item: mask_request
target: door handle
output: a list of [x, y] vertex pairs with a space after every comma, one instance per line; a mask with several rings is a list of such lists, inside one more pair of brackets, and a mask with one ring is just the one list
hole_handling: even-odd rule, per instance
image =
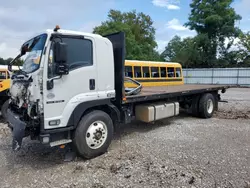
[[95, 90], [95, 79], [90, 79], [89, 82], [89, 89], [91, 90]]

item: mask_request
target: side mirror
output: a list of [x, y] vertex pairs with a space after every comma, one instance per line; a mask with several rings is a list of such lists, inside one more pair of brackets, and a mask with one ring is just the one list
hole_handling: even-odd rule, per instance
[[21, 55], [25, 55], [26, 53], [27, 51], [28, 53], [28, 45], [24, 45], [26, 46], [22, 46], [21, 49]]
[[53, 52], [55, 63], [60, 64], [65, 64], [67, 61], [67, 47], [66, 43], [60, 42], [55, 42]]

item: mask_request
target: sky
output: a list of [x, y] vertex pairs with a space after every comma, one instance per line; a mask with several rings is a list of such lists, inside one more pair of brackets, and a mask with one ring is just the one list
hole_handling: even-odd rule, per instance
[[[16, 56], [23, 42], [38, 33], [42, 32], [46, 29], [53, 29], [57, 25], [64, 29], [74, 30], [88, 32], [92, 32], [93, 27], [101, 24], [101, 22], [107, 20], [107, 15], [110, 9], [114, 9], [122, 11], [128, 11], [135, 10], [138, 12], [142, 12], [148, 15], [153, 19], [156, 30], [156, 40], [158, 44], [157, 51], [162, 51], [164, 48], [174, 35], [178, 35], [182, 37], [194, 36], [195, 32], [188, 29], [182, 25], [187, 22], [190, 11], [189, 5], [192, 0], [90, 0], [71, 0], [73, 1], [65, 0], [61, 1], [57, 0], [45, 0], [41, 1], [27, 0], [9, 0], [7, 1], [2, 1], [0, 5], [0, 57], [5, 58]], [[234, 7], [237, 13], [241, 15], [243, 19], [236, 24], [244, 31], [250, 31], [250, 0], [234, 0], [232, 7]]]

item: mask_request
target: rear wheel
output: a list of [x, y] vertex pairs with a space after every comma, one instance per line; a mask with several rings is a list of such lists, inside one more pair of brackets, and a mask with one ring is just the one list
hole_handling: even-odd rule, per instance
[[204, 94], [201, 98], [199, 102], [199, 116], [203, 118], [210, 118], [212, 117], [215, 110], [216, 104], [216, 102], [214, 96], [210, 93], [206, 93], [208, 94]]
[[113, 124], [112, 120], [108, 114], [102, 111], [93, 111], [83, 116], [83, 117], [79, 123], [77, 128], [75, 131], [73, 142], [74, 146], [76, 149], [78, 154], [82, 157], [87, 159], [96, 157], [106, 152], [112, 140], [114, 131]]

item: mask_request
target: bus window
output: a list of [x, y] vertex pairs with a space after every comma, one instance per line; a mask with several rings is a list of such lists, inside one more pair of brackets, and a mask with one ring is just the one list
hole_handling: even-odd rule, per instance
[[159, 68], [157, 67], [151, 67], [151, 77], [159, 77]]
[[175, 77], [174, 72], [174, 68], [170, 67], [167, 68], [168, 77]]
[[176, 68], [176, 77], [182, 77], [181, 73], [181, 69], [180, 68]]
[[137, 78], [141, 78], [142, 77], [141, 68], [142, 67], [135, 66], [134, 69], [134, 77]]
[[126, 66], [125, 69], [125, 76], [127, 77], [131, 77], [132, 79], [133, 76], [132, 71], [132, 67], [130, 66]]
[[6, 79], [6, 71], [0, 71], [0, 79]]
[[160, 69], [161, 73], [161, 77], [166, 77], [166, 67], [161, 67]]
[[150, 78], [150, 74], [149, 67], [143, 67], [143, 77], [146, 78]]

